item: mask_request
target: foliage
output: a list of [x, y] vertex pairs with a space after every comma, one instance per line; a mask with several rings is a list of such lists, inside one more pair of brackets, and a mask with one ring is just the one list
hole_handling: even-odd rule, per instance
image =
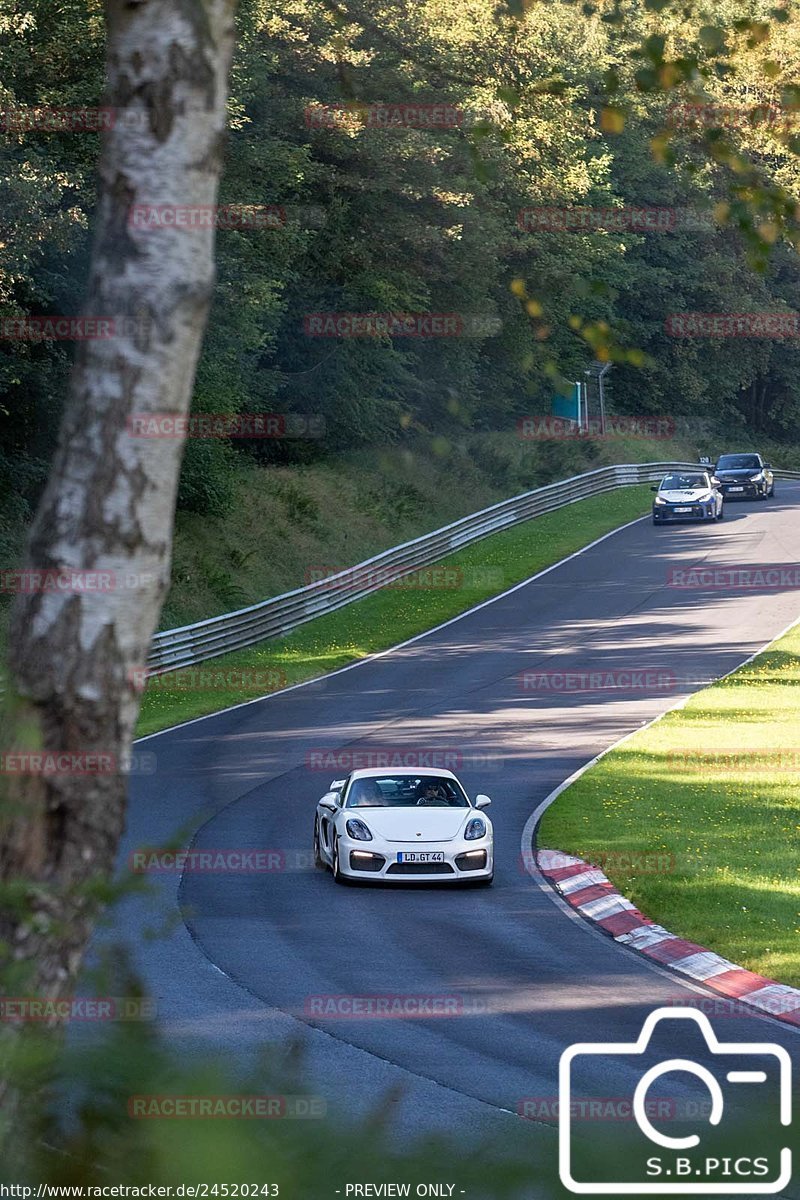
[[[282, 206], [286, 223], [276, 228], [219, 230], [217, 296], [196, 386], [196, 411], [314, 414], [327, 422], [325, 439], [249, 439], [229, 447], [189, 446], [178, 506], [198, 514], [230, 511], [237, 455], [268, 462], [308, 462], [355, 445], [401, 442], [411, 434], [452, 442], [468, 430], [506, 430], [525, 412], [545, 411], [563, 378], [577, 379], [594, 356], [615, 360], [612, 400], [620, 412], [711, 415], [755, 436], [789, 440], [800, 416], [797, 339], [669, 337], [663, 324], [670, 313], [791, 310], [798, 289], [796, 111], [800, 26], [792, 3], [774, 10], [754, 0], [725, 0], [709, 9], [641, 1], [579, 5], [563, 0], [495, 7], [484, 0], [364, 3], [360, 0], [242, 0], [222, 203]], [[74, 312], [86, 272], [99, 139], [97, 134], [10, 130], [3, 135], [0, 316]], [[101, 0], [0, 0], [3, 108], [94, 106], [103, 103]], [[20, 483], [25, 503], [34, 502], [53, 445], [71, 353], [67, 343], [0, 340], [0, 435], [6, 460], [33, 464]], [[303, 318], [326, 311], [459, 313], [472, 320], [470, 337], [307, 337]], [[518, 210], [542, 207], [659, 207], [677, 210], [672, 232], [523, 230], [517, 225]], [[374, 105], [449, 105], [457, 117], [424, 127], [376, 124]], [[738, 118], [707, 127], [674, 119], [675, 107], [703, 100], [732, 107]]]

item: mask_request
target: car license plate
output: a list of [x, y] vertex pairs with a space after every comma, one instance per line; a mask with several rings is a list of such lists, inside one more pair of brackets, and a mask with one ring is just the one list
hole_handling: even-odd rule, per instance
[[691, 512], [691, 506], [680, 506], [673, 509], [677, 513], [686, 513]]
[[443, 862], [444, 858], [444, 852], [398, 852], [397, 859], [398, 863], [414, 863]]
[[728, 490], [732, 492], [743, 492], [745, 487], [741, 486], [731, 486]]

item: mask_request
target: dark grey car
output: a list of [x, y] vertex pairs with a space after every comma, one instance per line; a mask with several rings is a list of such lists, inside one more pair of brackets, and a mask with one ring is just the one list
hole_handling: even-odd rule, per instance
[[716, 463], [715, 474], [720, 481], [720, 488], [726, 499], [765, 499], [774, 496], [774, 479], [771, 467], [758, 453], [723, 454]]

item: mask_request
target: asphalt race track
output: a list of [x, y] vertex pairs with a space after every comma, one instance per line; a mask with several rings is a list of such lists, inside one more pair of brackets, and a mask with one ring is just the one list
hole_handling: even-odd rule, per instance
[[[337, 1116], [361, 1114], [394, 1087], [399, 1136], [440, 1128], [487, 1134], [504, 1144], [529, 1144], [533, 1154], [555, 1154], [555, 1122], [527, 1123], [514, 1115], [522, 1097], [555, 1097], [560, 1053], [574, 1041], [633, 1041], [653, 1008], [706, 994], [632, 954], [565, 913], [521, 866], [521, 833], [532, 811], [555, 786], [598, 752], [750, 656], [800, 615], [798, 591], [681, 590], [666, 583], [672, 567], [800, 563], [800, 484], [778, 482], [774, 501], [728, 504], [722, 524], [653, 528], [648, 520], [634, 523], [528, 584], [401, 648], [317, 682], [145, 739], [137, 748], [157, 756], [157, 771], [134, 777], [125, 850], [165, 844], [183, 829], [196, 849], [264, 848], [284, 852], [293, 868], [266, 874], [198, 874], [154, 877], [154, 901], [128, 900], [109, 935], [128, 942], [158, 1004], [160, 1020], [173, 1043], [192, 1051], [247, 1057], [269, 1041], [301, 1040], [311, 1078]], [[496, 881], [492, 889], [336, 887], [329, 873], [311, 869], [309, 859], [315, 803], [337, 771], [310, 769], [308, 755], [323, 750], [363, 751], [395, 747], [456, 753], [466, 790], [491, 794], [496, 841]], [[314, 1015], [315, 996], [446, 996], [455, 1015], [414, 1019], [327, 1019]], [[627, 670], [670, 672], [678, 681], [672, 690], [608, 690], [570, 694], [521, 688], [519, 673]], [[717, 1021], [719, 1037], [782, 1044], [797, 1058], [798, 1034], [772, 1020]], [[586, 1094], [630, 1095], [638, 1075], [624, 1062], [586, 1070]], [[139, 928], [157, 912], [172, 913], [178, 902], [184, 919], [168, 938], [144, 944]], [[664, 1048], [685, 1055], [687, 1047], [671, 1027]]]

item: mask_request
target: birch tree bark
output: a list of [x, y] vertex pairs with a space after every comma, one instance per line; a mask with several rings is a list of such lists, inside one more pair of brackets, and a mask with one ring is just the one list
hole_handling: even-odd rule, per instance
[[[78, 348], [55, 459], [29, 540], [26, 566], [33, 571], [99, 572], [99, 590], [31, 591], [15, 599], [10, 640], [12, 699], [4, 742], [6, 788], [0, 816], [0, 883], [5, 894], [21, 898], [0, 913], [0, 975], [40, 997], [57, 998], [69, 994], [96, 916], [86, 884], [111, 872], [124, 820], [126, 780], [122, 766], [130, 749], [139, 703], [133, 677], [144, 662], [166, 590], [170, 564], [173, 515], [182, 448], [182, 438], [136, 438], [129, 433], [129, 419], [140, 414], [187, 414], [214, 278], [214, 223], [139, 229], [130, 220], [135, 204], [211, 207], [216, 201], [226, 119], [228, 77], [234, 39], [234, 0], [106, 0], [108, 103], [112, 118], [101, 153], [96, 230], [85, 315], [115, 320], [113, 336], [82, 342]], [[37, 751], [97, 756], [88, 774], [42, 772], [47, 765], [20, 756]]]

